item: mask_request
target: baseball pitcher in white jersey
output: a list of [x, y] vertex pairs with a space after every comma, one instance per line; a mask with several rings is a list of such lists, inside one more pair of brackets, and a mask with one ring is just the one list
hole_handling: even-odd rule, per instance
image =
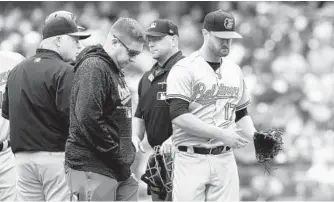
[[[14, 155], [11, 150], [10, 146], [9, 135], [9, 121], [1, 117], [0, 118], [0, 201], [16, 201], [16, 180], [15, 159]], [[0, 111], [1, 107], [3, 96], [4, 91], [5, 93], [5, 88], [7, 81], [7, 77], [10, 71], [19, 63], [24, 60], [24, 57], [20, 54], [12, 52], [6, 51], [0, 51], [0, 61], [1, 65], [0, 70]]]
[[[170, 104], [170, 114], [173, 125], [173, 134], [171, 138], [172, 145], [175, 149], [173, 177], [173, 200], [178, 201], [239, 201], [239, 182], [238, 171], [233, 150], [243, 147], [252, 140], [255, 130], [253, 122], [247, 112], [247, 107], [250, 103], [250, 99], [246, 89], [242, 72], [239, 66], [225, 59], [229, 52], [232, 39], [241, 37], [235, 30], [235, 18], [229, 13], [219, 9], [206, 15], [202, 31], [204, 38], [204, 42], [201, 48], [176, 64], [167, 78], [167, 99]], [[167, 147], [165, 142], [163, 149]]]

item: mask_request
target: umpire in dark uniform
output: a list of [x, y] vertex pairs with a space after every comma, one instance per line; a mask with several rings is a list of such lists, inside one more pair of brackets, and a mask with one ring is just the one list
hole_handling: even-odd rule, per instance
[[[144, 150], [141, 142], [143, 139], [146, 130], [148, 141], [151, 147], [159, 146], [172, 135], [172, 125], [169, 114], [169, 105], [165, 102], [166, 94], [166, 80], [170, 70], [178, 61], [184, 57], [179, 49], [179, 43], [178, 28], [172, 21], [165, 19], [159, 19], [152, 22], [146, 32], [149, 47], [152, 57], [157, 61], [150, 70], [144, 74], [139, 83], [138, 90], [139, 101], [133, 121], [133, 142], [137, 150], [145, 151]], [[148, 194], [152, 194], [152, 201], [160, 201], [169, 200], [170, 196], [156, 192], [148, 188]]]
[[69, 130], [69, 98], [73, 80], [73, 68], [67, 62], [74, 61], [81, 48], [78, 40], [87, 38], [91, 35], [79, 31], [75, 22], [68, 18], [60, 17], [55, 17], [44, 25], [42, 32], [42, 41], [34, 56], [25, 60], [14, 68], [9, 74], [3, 102], [2, 116], [10, 121], [10, 135], [12, 151], [15, 155], [17, 163], [17, 196], [18, 201], [66, 201], [70, 200], [70, 194], [66, 182], [64, 167], [64, 160], [65, 142], [68, 136]]

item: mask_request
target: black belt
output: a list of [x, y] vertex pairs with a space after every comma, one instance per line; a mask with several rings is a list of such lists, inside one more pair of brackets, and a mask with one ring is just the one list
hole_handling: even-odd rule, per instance
[[0, 152], [5, 150], [10, 147], [11, 147], [11, 143], [10, 140], [5, 140], [2, 142], [0, 142]]
[[[216, 155], [220, 154], [225, 151], [226, 151], [226, 152], [230, 150], [231, 148], [227, 146], [217, 146], [219, 147], [211, 148], [205, 148], [197, 147], [193, 147], [194, 153], [207, 155], [209, 154]], [[188, 147], [186, 146], [178, 146], [178, 150], [180, 151], [187, 152]]]

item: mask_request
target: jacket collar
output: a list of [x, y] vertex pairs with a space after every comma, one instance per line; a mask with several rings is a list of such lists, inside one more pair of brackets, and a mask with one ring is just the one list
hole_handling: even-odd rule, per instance
[[106, 62], [118, 72], [119, 72], [123, 73], [118, 69], [116, 65], [112, 59], [103, 48], [100, 44], [96, 45], [89, 46], [82, 50], [80, 54], [78, 55], [76, 63], [74, 67], [74, 71], [76, 71], [80, 64], [86, 59], [90, 57], [98, 57]]
[[55, 51], [48, 49], [38, 48], [36, 51], [36, 55], [41, 55], [50, 57], [55, 58], [57, 58], [63, 60], [63, 59], [60, 54]]

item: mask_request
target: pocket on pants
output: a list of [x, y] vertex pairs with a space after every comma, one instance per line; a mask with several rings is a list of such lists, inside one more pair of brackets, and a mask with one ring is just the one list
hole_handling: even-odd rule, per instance
[[[71, 175], [75, 175], [76, 170], [74, 170], [67, 166], [65, 166], [65, 173], [67, 185], [69, 189], [70, 193], [70, 201], [79, 201], [80, 199], [80, 195], [78, 191], [77, 183], [72, 181], [74, 181], [82, 178], [80, 177], [82, 176], [75, 176], [76, 179], [71, 179], [74, 177]], [[81, 197], [83, 197], [82, 195]]]

